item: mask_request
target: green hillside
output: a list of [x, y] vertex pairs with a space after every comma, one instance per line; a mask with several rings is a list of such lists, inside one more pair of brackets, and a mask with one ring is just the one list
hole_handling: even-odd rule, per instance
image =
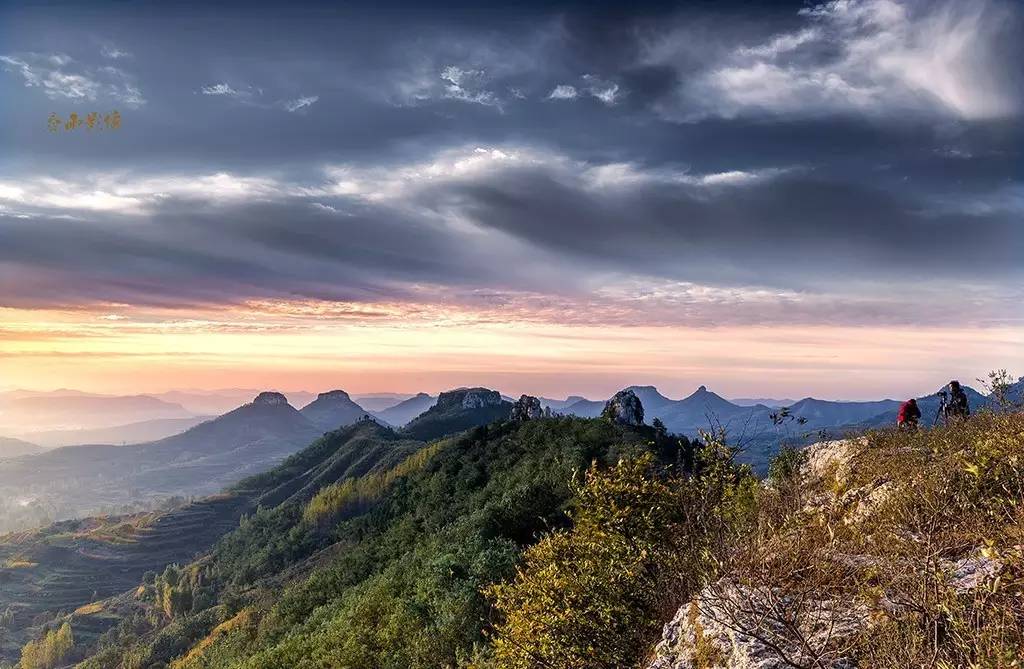
[[[72, 585], [87, 582], [77, 573], [36, 586], [64, 588], [63, 611], [34, 618], [31, 650], [75, 642], [63, 659], [85, 669], [455, 669], [678, 669], [719, 666], [940, 666], [1013, 667], [1024, 635], [1022, 535], [1024, 499], [1024, 414], [986, 412], [949, 427], [913, 433], [891, 430], [781, 453], [762, 482], [734, 463], [735, 451], [713, 434], [701, 445], [669, 436], [663, 429], [572, 417], [496, 422], [426, 444], [368, 421], [326, 436], [275, 469], [241, 483], [227, 496], [249, 501], [241, 522], [201, 555], [140, 577], [119, 595], [93, 597], [73, 611]], [[35, 553], [19, 555], [7, 570], [31, 569]], [[101, 527], [90, 530], [117, 544], [123, 528]]]
[[[678, 469], [689, 455], [689, 447], [648, 428], [625, 428], [606, 421], [565, 418], [518, 423], [500, 422], [430, 444], [405, 441], [407, 457], [390, 468], [375, 467], [360, 479], [346, 479], [310, 470], [327, 442], [316, 443], [278, 468], [239, 487], [261, 489], [264, 505], [215, 545], [209, 555], [150, 579], [134, 592], [107, 600], [102, 615], [117, 615], [121, 621], [96, 644], [76, 651], [93, 655], [82, 667], [336, 667], [438, 667], [467, 662], [484, 643], [491, 607], [483, 593], [485, 587], [513, 576], [524, 549], [552, 528], [564, 526], [575, 496], [573, 481], [593, 463], [602, 466], [646, 452], [656, 453], [660, 462]], [[394, 433], [375, 425], [361, 424], [350, 438], [351, 452], [368, 452], [399, 439]]]
[[[138, 586], [148, 570], [162, 571], [167, 564], [186, 563], [210, 549], [216, 541], [236, 528], [243, 515], [250, 514], [290, 501], [298, 504], [310, 498], [321, 486], [391, 467], [424, 444], [403, 439], [370, 421], [328, 434], [268, 473], [245, 480], [224, 494], [210, 497], [167, 511], [130, 516], [64, 521], [42, 529], [0, 536], [0, 612], [6, 612], [0, 646], [0, 659], [16, 659], [20, 645], [37, 632], [40, 623]], [[105, 608], [101, 624], [88, 615], [75, 623], [76, 629], [84, 624], [91, 631], [101, 631], [119, 621]], [[78, 634], [79, 646], [89, 639]]]

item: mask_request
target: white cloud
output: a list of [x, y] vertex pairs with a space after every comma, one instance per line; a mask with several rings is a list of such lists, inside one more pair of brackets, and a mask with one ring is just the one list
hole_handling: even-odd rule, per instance
[[663, 168], [645, 168], [632, 163], [609, 163], [600, 165], [586, 167], [581, 173], [584, 181], [589, 187], [601, 189], [616, 188], [634, 188], [647, 184], [670, 184], [693, 187], [739, 186], [771, 179], [791, 171], [791, 168], [769, 168], [749, 171], [745, 170], [736, 170], [698, 175], [686, 171]]
[[204, 95], [237, 97], [242, 94], [227, 83], [218, 83], [202, 87], [201, 91]]
[[134, 108], [142, 106], [146, 102], [139, 87], [134, 83], [134, 78], [123, 70], [110, 66], [95, 68], [78, 63], [65, 54], [48, 54], [29, 53], [0, 56], [0, 63], [4, 64], [6, 69], [20, 74], [28, 88], [39, 88], [50, 99], [67, 99], [93, 102], [103, 97], [114, 99]]
[[823, 38], [821, 30], [817, 27], [808, 27], [793, 33], [782, 34], [766, 43], [750, 47], [741, 47], [738, 51], [740, 55], [763, 58], [773, 58], [791, 52], [804, 45]]
[[[891, 114], [916, 113], [949, 115], [969, 120], [1005, 117], [1019, 112], [1021, 105], [1019, 84], [1002, 31], [1012, 17], [1010, 7], [995, 0], [927, 2], [923, 0], [835, 0], [799, 11], [806, 24], [791, 32], [777, 35], [763, 43], [742, 46], [718, 57], [709, 68], [685, 79], [675, 108], [665, 110], [673, 116], [692, 117], [717, 115], [729, 117], [754, 112], [807, 116], [836, 113]], [[693, 56], [681, 46], [684, 36], [681, 32], [672, 39], [653, 46], [648, 59], [670, 63]]]
[[118, 59], [131, 57], [133, 55], [126, 51], [120, 49], [114, 45], [109, 43], [101, 45], [101, 55], [110, 59]]
[[564, 84], [560, 84], [553, 89], [548, 96], [548, 99], [559, 100], [571, 100], [578, 97], [578, 92], [575, 86]]
[[101, 87], [98, 82], [83, 75], [66, 73], [58, 68], [70, 62], [69, 57], [57, 55], [41, 58], [34, 54], [29, 54], [21, 58], [10, 56], [0, 56], [0, 61], [16, 69], [24, 79], [26, 87], [41, 88], [46, 95], [52, 99], [61, 98], [95, 100]]
[[290, 112], [295, 112], [313, 105], [319, 100], [319, 96], [307, 96], [287, 101], [283, 104], [285, 109]]
[[465, 69], [450, 65], [442, 70], [440, 77], [445, 83], [445, 97], [462, 101], [488, 106], [500, 107], [500, 101], [495, 93], [485, 88], [486, 74], [483, 70], [471, 69]]
[[124, 173], [109, 173], [78, 180], [37, 177], [10, 181], [0, 181], [0, 201], [37, 209], [53, 210], [113, 212], [127, 214], [145, 214], [155, 209], [160, 202], [171, 197], [201, 200], [211, 203], [234, 202], [251, 199], [271, 199], [299, 192], [288, 185], [266, 177], [244, 177], [227, 173], [191, 175], [168, 175], [139, 178], [132, 178]]
[[607, 105], [615, 105], [620, 91], [619, 85], [613, 82], [603, 80], [595, 75], [587, 74], [582, 77], [588, 85], [588, 93]]

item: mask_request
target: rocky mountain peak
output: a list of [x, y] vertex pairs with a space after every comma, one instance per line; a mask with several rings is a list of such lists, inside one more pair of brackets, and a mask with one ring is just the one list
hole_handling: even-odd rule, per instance
[[287, 399], [282, 393], [271, 391], [266, 391], [258, 394], [252, 403], [253, 405], [264, 406], [280, 406], [289, 404]]
[[350, 396], [344, 390], [332, 390], [318, 394], [317, 399], [320, 400], [328, 400], [337, 399], [350, 400]]
[[540, 402], [537, 397], [530, 396], [523, 394], [513, 405], [511, 415], [511, 420], [516, 421], [534, 420], [543, 417], [544, 413]]
[[441, 393], [437, 402], [438, 408], [455, 408], [470, 409], [501, 405], [502, 401], [500, 394], [496, 391], [483, 388], [462, 388]]
[[605, 405], [602, 416], [609, 419], [618, 424], [635, 426], [642, 425], [644, 421], [644, 411], [641, 401], [632, 389], [626, 389], [616, 393]]

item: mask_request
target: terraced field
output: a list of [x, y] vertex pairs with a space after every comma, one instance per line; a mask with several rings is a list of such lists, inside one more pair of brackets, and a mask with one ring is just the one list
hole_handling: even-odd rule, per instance
[[[210, 548], [219, 537], [236, 527], [242, 514], [250, 508], [251, 495], [233, 494], [209, 498], [151, 518], [152, 514], [121, 518], [97, 529], [95, 520], [65, 521], [39, 531], [9, 535], [0, 540], [0, 610], [10, 610], [9, 632], [0, 651], [0, 657], [11, 659], [27, 638], [26, 632], [40, 619], [66, 613], [137, 586], [146, 572], [162, 570], [167, 564], [186, 562]], [[80, 616], [87, 626], [101, 622], [102, 616]], [[103, 528], [132, 528], [107, 534]]]
[[37, 635], [40, 625], [69, 615], [77, 641], [89, 641], [119, 621], [112, 597], [127, 602], [147, 571], [160, 572], [170, 563], [184, 564], [205, 553], [223, 536], [238, 526], [240, 518], [260, 506], [274, 506], [290, 499], [301, 503], [327, 484], [392, 466], [424, 443], [402, 439], [395, 433], [372, 422], [364, 422], [323, 436], [272, 470], [243, 481], [227, 492], [163, 512], [63, 521], [41, 529], [0, 536], [0, 613], [11, 612], [5, 629], [0, 628], [0, 661], [16, 661], [23, 643]]

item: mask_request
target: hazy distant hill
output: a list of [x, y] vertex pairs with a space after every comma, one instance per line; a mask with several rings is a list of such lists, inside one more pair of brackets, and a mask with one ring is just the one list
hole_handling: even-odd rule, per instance
[[552, 409], [557, 413], [585, 418], [591, 418], [598, 417], [601, 413], [607, 400], [590, 400], [581, 398], [573, 402], [564, 406], [558, 410]]
[[388, 424], [398, 427], [403, 426], [413, 419], [429, 409], [435, 402], [437, 398], [425, 393], [418, 394], [385, 410], [375, 412], [373, 414]]
[[572, 395], [563, 400], [542, 397], [538, 398], [543, 408], [549, 408], [554, 412], [559, 413], [563, 413], [565, 408], [582, 401], [586, 401], [586, 398], [578, 395]]
[[352, 401], [348, 394], [340, 389], [318, 394], [318, 398], [301, 409], [300, 413], [316, 425], [325, 431], [335, 430], [363, 419], [369, 412], [360, 405]]
[[502, 399], [499, 392], [483, 388], [462, 388], [440, 394], [436, 403], [425, 412], [411, 421], [403, 428], [402, 433], [419, 440], [428, 441], [446, 434], [451, 434], [499, 420], [507, 419], [511, 413], [512, 403]]
[[39, 445], [18, 439], [6, 437], [0, 437], [0, 459], [18, 457], [24, 455], [43, 453], [44, 449]]
[[789, 406], [797, 402], [796, 400], [785, 398], [786, 399], [763, 398], [733, 398], [729, 400], [734, 404], [741, 406], [750, 406], [761, 405], [774, 408]]
[[81, 394], [53, 395], [46, 394], [9, 398], [0, 403], [0, 423], [21, 433], [39, 430], [74, 429], [86, 429], [112, 426], [157, 419], [192, 417], [194, 414], [180, 405], [145, 395], [119, 396], [102, 396]]
[[809, 426], [816, 427], [835, 427], [856, 424], [885, 412], [898, 410], [901, 402], [889, 399], [876, 401], [859, 402], [845, 401], [832, 401], [820, 400], [808, 397], [801, 400], [790, 406], [790, 411], [793, 415], [806, 419]]
[[[934, 424], [941, 400], [937, 393], [944, 389], [940, 389], [934, 393], [917, 398], [918, 406], [922, 413], [922, 425], [930, 426]], [[865, 426], [875, 427], [895, 424], [898, 411], [899, 401], [895, 407], [891, 407], [883, 412], [865, 418], [862, 422]], [[989, 398], [970, 387], [965, 385], [963, 388], [972, 412], [976, 412], [980, 409], [990, 404]]]
[[149, 443], [127, 446], [97, 445], [65, 447], [0, 463], [0, 495], [38, 499], [53, 505], [57, 518], [109, 506], [142, 502], [168, 496], [210, 494], [244, 477], [267, 469], [321, 435], [323, 431], [288, 404], [284, 396], [278, 393], [261, 393], [255, 400], [220, 417], [200, 424], [180, 434]]
[[413, 394], [403, 393], [373, 393], [375, 394], [353, 395], [351, 396], [354, 401], [366, 410], [373, 412], [379, 412], [391, 408], [404, 401], [413, 397]]
[[[207, 415], [219, 415], [231, 410], [245, 403], [260, 391], [255, 389], [230, 388], [211, 390], [177, 390], [152, 394], [153, 397], [180, 404], [192, 412]], [[315, 399], [315, 394], [303, 391], [283, 393], [291, 404], [296, 407], [304, 406]]]
[[[0, 638], [0, 660], [17, 660], [19, 647], [28, 639], [34, 617], [44, 612], [72, 611], [99, 598], [104, 598], [137, 587], [146, 571], [161, 572], [167, 564], [183, 563], [208, 550], [222, 536], [238, 528], [241, 516], [262, 507], [305, 503], [323, 486], [386, 469], [424, 445], [407, 440], [373, 423], [362, 423], [347, 429], [325, 435], [269, 472], [243, 481], [228, 492], [165, 512], [157, 512], [120, 519], [97, 518], [65, 521], [39, 530], [6, 536], [0, 543], [0, 610], [14, 614], [9, 625], [13, 638]], [[86, 643], [118, 620], [102, 612], [75, 618], [76, 642]], [[30, 568], [10, 568], [10, 564], [34, 565]], [[274, 542], [284, 537], [269, 536]]]
[[75, 430], [55, 430], [29, 433], [24, 436], [47, 448], [87, 444], [110, 444], [117, 445], [142, 443], [157, 440], [180, 433], [210, 419], [215, 416], [197, 416], [188, 418], [157, 419], [110, 427]]

